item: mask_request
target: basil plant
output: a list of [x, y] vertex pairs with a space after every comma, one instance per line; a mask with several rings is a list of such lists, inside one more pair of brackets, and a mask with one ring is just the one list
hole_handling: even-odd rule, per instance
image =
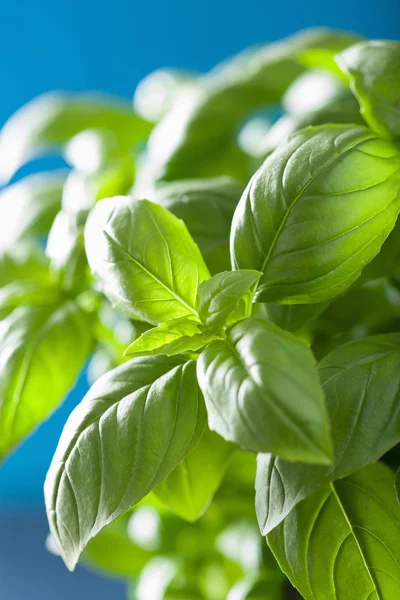
[[92, 387], [68, 418], [45, 481], [45, 499], [50, 530], [48, 545], [72, 571], [79, 562], [126, 580], [131, 600], [285, 600], [397, 600], [400, 596], [400, 476], [395, 477], [400, 460], [400, 232], [396, 223], [400, 210], [400, 42], [368, 41], [348, 33], [318, 29], [245, 52], [203, 75], [171, 69], [156, 71], [139, 84], [132, 107], [110, 96], [47, 94], [29, 103], [8, 120], [0, 134], [0, 179], [5, 186], [23, 164], [50, 151], [61, 151], [69, 170], [30, 175], [6, 186], [0, 193], [0, 457], [5, 457], [59, 406], [85, 365]]

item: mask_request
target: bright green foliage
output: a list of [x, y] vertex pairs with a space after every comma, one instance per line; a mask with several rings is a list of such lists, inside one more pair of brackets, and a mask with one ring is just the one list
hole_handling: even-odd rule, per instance
[[31, 281], [40, 284], [49, 284], [54, 278], [49, 268], [49, 262], [35, 243], [28, 242], [24, 242], [8, 249], [0, 250], [0, 286], [2, 287], [19, 280], [26, 281]]
[[61, 205], [61, 198], [66, 176], [64, 172], [56, 173], [38, 174], [29, 176], [15, 184], [11, 185], [0, 192], [0, 247], [5, 248], [23, 239], [30, 238], [39, 238], [47, 234], [56, 215]]
[[176, 354], [198, 350], [214, 339], [213, 335], [203, 331], [200, 324], [186, 317], [179, 317], [175, 319], [172, 319], [146, 331], [138, 338], [128, 346], [124, 353], [126, 355], [152, 355], [163, 354], [169, 356]]
[[[375, 256], [394, 225], [400, 209], [400, 153], [396, 146], [376, 136], [366, 128], [350, 126], [322, 126], [315, 128], [308, 128], [294, 135], [271, 155], [253, 177], [242, 197], [234, 217], [231, 239], [231, 254], [234, 268], [255, 269], [264, 272], [254, 296], [257, 301], [293, 304], [325, 301], [344, 291], [360, 274], [362, 268]], [[318, 228], [311, 225], [318, 221]]]
[[371, 42], [364, 42], [351, 47], [338, 55], [336, 59], [341, 69], [349, 76], [353, 92], [360, 104], [362, 116], [371, 128], [379, 133], [400, 139], [400, 42], [388, 41], [373, 41]]
[[237, 306], [239, 302], [244, 295], [258, 280], [263, 275], [259, 272], [250, 270], [238, 270], [234, 271], [220, 273], [208, 280], [203, 282], [199, 288], [197, 302], [198, 314], [203, 324], [210, 329], [221, 330], [229, 316]]
[[149, 147], [149, 165], [153, 179], [160, 181], [170, 181], [189, 178], [229, 175], [246, 182], [249, 174], [243, 159], [243, 154], [235, 142], [236, 129], [249, 113], [259, 107], [279, 103], [287, 88], [304, 70], [301, 61], [306, 50], [310, 56], [323, 52], [330, 56], [332, 61], [335, 53], [357, 40], [356, 36], [350, 36], [321, 29], [296, 35], [278, 43], [250, 50], [218, 66], [206, 76], [199, 78], [185, 88], [185, 92], [180, 94], [178, 100], [153, 132]]
[[85, 234], [87, 256], [92, 271], [100, 281], [105, 294], [116, 306], [134, 318], [156, 324], [174, 318], [185, 316], [198, 319], [195, 306], [198, 286], [209, 274], [200, 252], [183, 223], [161, 206], [153, 204], [145, 200], [140, 201], [118, 197], [101, 201], [95, 208], [88, 221]]
[[[373, 464], [345, 478], [325, 486], [292, 511], [283, 523], [268, 535], [268, 542], [281, 567], [306, 600], [351, 600], [355, 598], [394, 599], [400, 595], [400, 566], [398, 562], [400, 519], [400, 506], [396, 498], [394, 487], [394, 475], [388, 468], [380, 464]], [[296, 544], [287, 543], [294, 532]]]
[[216, 273], [230, 268], [229, 245], [229, 236], [233, 215], [244, 189], [243, 185], [228, 177], [179, 181], [165, 184], [151, 194], [152, 201], [159, 203], [185, 222], [190, 233], [200, 249], [211, 273]]
[[63, 155], [69, 170], [28, 176], [0, 192], [0, 460], [6, 456], [58, 407], [87, 362], [91, 389], [69, 417], [45, 481], [45, 500], [51, 532], [47, 546], [72, 570], [77, 563], [126, 580], [131, 600], [286, 600], [297, 597], [292, 583], [306, 600], [397, 600], [400, 596], [400, 396], [400, 77], [399, 42], [363, 41], [356, 35], [319, 28], [241, 53], [204, 75], [165, 68], [150, 75], [136, 89], [133, 107], [99, 95], [45, 94], [18, 111], [0, 131], [0, 182], [7, 183], [25, 162], [55, 149]]
[[198, 378], [207, 406], [210, 427], [226, 439], [250, 450], [261, 452], [269, 451], [291, 460], [300, 460], [313, 463], [331, 463], [331, 451], [328, 420], [322, 393], [311, 352], [303, 342], [272, 324], [255, 318], [243, 320], [230, 329], [225, 340], [212, 342], [201, 355], [198, 362]]
[[100, 530], [138, 502], [170, 473], [198, 442], [205, 428], [205, 413], [204, 404], [195, 379], [195, 362], [183, 362], [177, 359], [151, 357], [135, 359], [107, 374], [97, 382], [67, 422], [45, 483], [46, 503], [52, 533], [69, 568], [73, 569], [84, 547]]
[[400, 441], [400, 415], [398, 407], [400, 398], [400, 334], [392, 334], [363, 339], [340, 347], [328, 354], [319, 364], [319, 371], [329, 413], [335, 456], [333, 463], [325, 468], [291, 463], [270, 455], [259, 455], [256, 489], [256, 504], [261, 531], [266, 534], [282, 521], [295, 505], [325, 483], [345, 476], [378, 459]]
[[396, 474], [395, 483], [395, 488], [398, 501], [400, 504], [400, 469], [398, 469]]
[[71, 388], [92, 347], [92, 339], [90, 318], [78, 306], [71, 302], [34, 306], [20, 306], [1, 322], [0, 342], [0, 458], [5, 455], [53, 411]]

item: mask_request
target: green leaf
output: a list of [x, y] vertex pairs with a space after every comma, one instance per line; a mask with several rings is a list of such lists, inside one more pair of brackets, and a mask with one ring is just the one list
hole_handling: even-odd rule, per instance
[[279, 527], [268, 535], [268, 542], [282, 569], [306, 600], [369, 599], [393, 599], [400, 596], [400, 567], [398, 559], [400, 532], [400, 508], [395, 495], [393, 473], [384, 465], [377, 463], [369, 466], [343, 479], [327, 485], [297, 506]]
[[88, 266], [84, 244], [84, 225], [86, 216], [86, 212], [69, 213], [62, 209], [57, 215], [50, 230], [47, 242], [46, 250], [46, 254], [51, 260], [51, 265], [53, 269], [59, 273], [63, 288], [67, 290], [81, 291], [87, 288], [89, 279]]
[[49, 260], [39, 248], [34, 244], [27, 241], [23, 241], [14, 246], [0, 251], [0, 288], [18, 280], [24, 280], [46, 285], [55, 279], [49, 267]]
[[92, 348], [91, 319], [76, 305], [70, 301], [60, 305], [24, 306], [15, 309], [0, 325], [0, 458], [4, 457], [17, 444], [38, 425], [51, 414], [72, 387]]
[[193, 238], [198, 245], [211, 272], [215, 273], [223, 270], [230, 269], [229, 246], [229, 237], [233, 215], [244, 189], [242, 184], [228, 177], [218, 177], [206, 179], [177, 181], [165, 184], [149, 195], [153, 202], [159, 203], [179, 218], [183, 220]]
[[343, 477], [378, 459], [400, 441], [400, 334], [389, 334], [356, 341], [340, 347], [326, 356], [319, 364], [319, 372], [325, 395], [330, 420], [334, 452], [334, 462], [329, 467], [294, 464], [266, 454], [259, 456], [256, 483], [256, 508], [261, 531], [266, 534], [281, 522], [297, 503], [311, 494], [319, 487], [330, 481]]
[[0, 253], [0, 319], [4, 319], [9, 314], [19, 305], [42, 305], [46, 306], [62, 302], [62, 291], [55, 275], [50, 268], [49, 262], [40, 249], [33, 242], [24, 241]]
[[206, 401], [210, 427], [226, 439], [250, 450], [261, 452], [269, 451], [291, 460], [320, 463], [331, 463], [331, 449], [328, 420], [323, 395], [313, 357], [307, 346], [292, 335], [261, 319], [252, 318], [243, 320], [230, 329], [225, 340], [212, 342], [202, 353], [198, 362], [198, 379]]
[[383, 135], [389, 135], [397, 139], [400, 139], [400, 43], [395, 41], [367, 41], [355, 45], [340, 53], [336, 58], [338, 64], [344, 73], [349, 76], [352, 91], [360, 103], [361, 112], [365, 120], [372, 129]]
[[106, 295], [115, 305], [130, 316], [154, 324], [180, 317], [198, 318], [195, 306], [198, 285], [205, 279], [209, 278], [209, 272], [197, 247], [183, 222], [162, 207], [145, 200], [134, 200], [122, 197], [117, 197], [100, 201], [90, 214], [85, 231], [86, 252], [92, 272], [98, 277]]
[[400, 292], [391, 281], [381, 279], [367, 282], [360, 285], [354, 285], [343, 295], [338, 297], [329, 305], [318, 319], [315, 326], [313, 345], [313, 352], [320, 359], [334, 349], [348, 342], [370, 336], [388, 333], [398, 330], [400, 325]]
[[373, 259], [394, 226], [400, 207], [400, 153], [394, 145], [380, 138], [365, 128], [353, 126], [328, 125], [304, 130], [292, 136], [271, 155], [251, 180], [240, 201], [233, 220], [231, 239], [231, 255], [234, 268], [255, 269], [264, 272], [254, 297], [258, 301], [291, 304], [305, 304], [329, 300], [342, 292], [356, 280], [364, 266]]
[[226, 470], [233, 448], [218, 435], [206, 428], [200, 441], [195, 448], [154, 491], [160, 500], [166, 504], [182, 518], [188, 521], [197, 521], [207, 509], [213, 497], [220, 485]]
[[109, 165], [105, 169], [93, 174], [85, 174], [75, 171], [71, 171], [67, 178], [63, 191], [62, 208], [65, 212], [71, 213], [84, 212], [90, 210], [95, 204], [99, 200], [104, 198], [127, 193], [133, 182], [133, 167], [125, 162], [122, 163], [116, 162]]
[[199, 316], [203, 324], [212, 329], [218, 330], [222, 329], [228, 317], [237, 306], [240, 300], [244, 295], [259, 279], [263, 274], [253, 270], [237, 270], [217, 274], [210, 279], [205, 281], [199, 286], [197, 302], [197, 308]]
[[46, 236], [55, 217], [60, 207], [63, 187], [66, 177], [64, 173], [48, 173], [31, 175], [12, 185], [0, 192], [0, 246], [6, 248], [23, 238]]
[[399, 503], [400, 503], [400, 468], [396, 471], [395, 484], [396, 495]]
[[327, 307], [329, 303], [325, 302], [326, 303], [295, 305], [290, 305], [268, 304], [266, 308], [270, 320], [281, 328], [295, 334], [300, 337], [309, 338], [316, 320]]
[[157, 181], [173, 181], [179, 179], [228, 175], [246, 181], [248, 169], [245, 156], [235, 143], [236, 130], [249, 114], [260, 106], [277, 104], [288, 87], [305, 69], [299, 62], [299, 56], [307, 49], [329, 49], [331, 56], [359, 38], [323, 29], [317, 29], [300, 33], [278, 43], [251, 49], [218, 66], [205, 76], [200, 77], [181, 91], [171, 110], [155, 129], [150, 139], [148, 163], [152, 171], [151, 178]]
[[379, 253], [366, 267], [361, 275], [362, 281], [367, 281], [376, 279], [380, 279], [383, 277], [391, 277], [396, 274], [400, 273], [400, 221], [397, 220], [393, 230], [383, 244]]
[[58, 303], [63, 301], [62, 291], [59, 286], [52, 282], [46, 285], [37, 283], [38, 282], [27, 280], [16, 280], [0, 288], [0, 320], [6, 318], [13, 310], [19, 306], [36, 305], [47, 306]]
[[131, 360], [105, 375], [96, 382], [79, 406], [74, 410], [65, 427], [46, 479], [45, 488], [46, 505], [51, 531], [57, 542], [65, 562], [72, 571], [88, 541], [108, 524], [134, 505], [165, 478], [195, 446], [203, 433], [206, 418], [203, 400], [196, 382], [195, 363], [191, 361], [184, 363], [178, 358], [151, 357]]
[[131, 540], [128, 534], [128, 523], [130, 518], [130, 514], [125, 514], [106, 527], [94, 538], [89, 543], [82, 556], [83, 563], [92, 569], [110, 575], [125, 578], [137, 577], [150, 559], [154, 553], [139, 547]]
[[146, 139], [151, 129], [151, 125], [133, 113], [129, 105], [107, 96], [58, 93], [49, 93], [36, 98], [16, 112], [6, 123], [0, 133], [0, 183], [6, 183], [23, 164], [33, 158], [55, 148], [61, 148], [78, 133], [85, 130], [100, 128], [111, 132], [122, 146], [129, 147], [138, 142]]
[[303, 113], [291, 115], [284, 115], [275, 122], [259, 144], [256, 153], [259, 158], [265, 158], [282, 143], [288, 139], [290, 135], [307, 127], [329, 124], [347, 124], [366, 125], [361, 115], [358, 104], [354, 97], [352, 96], [338, 99], [330, 102], [319, 109]]
[[345, 48], [354, 44], [362, 39], [362, 36], [354, 33], [350, 33], [346, 31], [337, 31], [322, 28], [316, 32], [320, 32], [320, 40], [316, 39], [313, 44], [301, 49], [297, 56], [299, 63], [308, 68], [314, 68], [326, 70], [333, 72], [337, 76], [343, 78], [343, 74], [335, 62], [336, 54]]
[[185, 317], [172, 319], [146, 331], [126, 348], [124, 355], [152, 355], [163, 354], [169, 356], [176, 354], [198, 350], [203, 347], [216, 336], [201, 331], [199, 324], [192, 320]]

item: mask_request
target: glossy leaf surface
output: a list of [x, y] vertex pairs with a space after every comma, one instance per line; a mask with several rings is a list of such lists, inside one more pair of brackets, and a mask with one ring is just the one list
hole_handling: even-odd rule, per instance
[[72, 387], [92, 348], [91, 320], [78, 306], [71, 302], [61, 304], [32, 306], [19, 306], [0, 325], [0, 459], [10, 451], [29, 433], [51, 414]]
[[238, 270], [220, 273], [205, 281], [199, 287], [197, 303], [198, 313], [202, 322], [209, 328], [218, 330], [222, 328], [228, 317], [237, 306], [239, 302], [244, 295], [258, 280], [261, 277], [262, 273], [250, 270]]
[[117, 197], [100, 201], [89, 216], [85, 233], [86, 252], [91, 270], [99, 279], [105, 293], [116, 306], [132, 317], [155, 324], [174, 318], [187, 316], [198, 319], [195, 305], [198, 285], [210, 275], [197, 246], [191, 237], [184, 223], [160, 205], [153, 204], [146, 200], [135, 200], [123, 197]]
[[46, 506], [52, 534], [56, 539], [65, 562], [72, 571], [81, 553], [91, 538], [135, 504], [164, 479], [195, 446], [201, 437], [205, 426], [205, 414], [204, 403], [195, 379], [195, 362], [182, 363], [180, 359], [161, 357], [132, 359], [100, 378], [71, 415], [64, 430], [46, 480], [45, 489]]
[[351, 87], [360, 104], [362, 114], [365, 120], [372, 129], [384, 135], [389, 135], [396, 139], [400, 138], [400, 42], [392, 41], [366, 41], [350, 47], [336, 57], [339, 67], [350, 77]]
[[197, 370], [200, 386], [204, 394], [207, 407], [210, 427], [226, 439], [250, 450], [261, 452], [269, 451], [291, 460], [320, 463], [330, 463], [331, 450], [328, 419], [323, 396], [312, 354], [306, 345], [295, 337], [272, 324], [257, 318], [241, 320], [229, 330], [226, 339], [211, 343], [200, 356]]
[[198, 323], [185, 317], [170, 320], [146, 331], [126, 348], [124, 355], [128, 356], [133, 355], [154, 355], [163, 354], [169, 356], [180, 353], [195, 351], [202, 347], [212, 340], [214, 336], [202, 332]]
[[242, 197], [234, 216], [231, 238], [231, 258], [235, 268], [251, 268], [264, 272], [254, 298], [259, 301], [292, 304], [304, 304], [325, 301], [341, 293], [356, 280], [364, 266], [373, 259], [394, 226], [400, 207], [400, 153], [394, 145], [362, 127], [328, 125], [304, 130], [292, 136], [269, 157], [252, 179]]
[[268, 542], [281, 567], [301, 593], [305, 600], [352, 600], [356, 598], [368, 600], [393, 599], [400, 595], [400, 567], [398, 559], [400, 524], [400, 506], [397, 501], [394, 488], [394, 474], [384, 465], [376, 463], [322, 488], [295, 508], [280, 526], [268, 535]]
[[311, 494], [319, 487], [330, 481], [343, 477], [378, 459], [400, 441], [400, 334], [389, 334], [356, 341], [340, 347], [328, 354], [319, 364], [319, 371], [329, 413], [335, 456], [333, 463], [328, 467], [294, 464], [269, 455], [259, 455], [256, 488], [256, 505], [260, 528], [265, 535], [281, 522], [297, 503]]

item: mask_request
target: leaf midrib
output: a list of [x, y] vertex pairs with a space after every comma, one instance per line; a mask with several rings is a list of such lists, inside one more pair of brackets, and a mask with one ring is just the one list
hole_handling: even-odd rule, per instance
[[329, 484], [333, 494], [349, 528], [349, 534], [353, 537], [362, 560], [369, 577], [373, 585], [373, 590], [369, 593], [375, 592], [377, 596], [377, 600], [385, 600], [381, 595], [378, 585], [367, 563], [366, 557], [364, 555], [362, 548], [350, 519], [335, 487], [335, 482], [331, 482]]
[[[129, 259], [152, 279], [160, 285], [164, 289], [168, 292], [181, 304], [188, 310], [198, 319], [199, 319], [197, 311], [192, 307], [182, 298], [176, 294], [174, 290], [170, 289], [166, 284], [159, 279], [141, 263], [136, 259], [121, 245], [119, 241], [114, 238], [105, 228], [104, 233], [108, 239], [116, 245]], [[149, 302], [153, 301], [150, 298]]]
[[328, 162], [313, 176], [299, 192], [292, 202], [287, 208], [281, 223], [278, 228], [263, 262], [261, 269], [263, 273], [270, 259], [278, 239], [284, 227], [292, 209], [304, 193], [317, 178], [339, 158], [342, 157], [359, 145], [370, 140], [375, 138], [376, 134], [371, 134], [370, 136], [364, 137], [360, 140], [358, 140], [353, 144], [347, 148], [344, 152], [337, 154]]
[[[291, 415], [286, 413], [285, 409], [276, 402], [276, 395], [274, 395], [275, 402], [267, 402], [268, 407], [272, 408], [273, 412], [284, 421], [289, 424], [292, 430], [296, 432], [299, 439], [307, 442], [307, 446], [310, 448], [316, 449], [318, 455], [324, 454], [323, 455], [329, 458], [324, 449], [319, 446], [315, 441], [307, 436]], [[259, 385], [253, 378], [235, 345], [227, 336], [224, 341], [225, 341], [236, 359], [247, 375], [249, 379], [263, 399], [265, 396], [265, 390], [259, 386]]]

